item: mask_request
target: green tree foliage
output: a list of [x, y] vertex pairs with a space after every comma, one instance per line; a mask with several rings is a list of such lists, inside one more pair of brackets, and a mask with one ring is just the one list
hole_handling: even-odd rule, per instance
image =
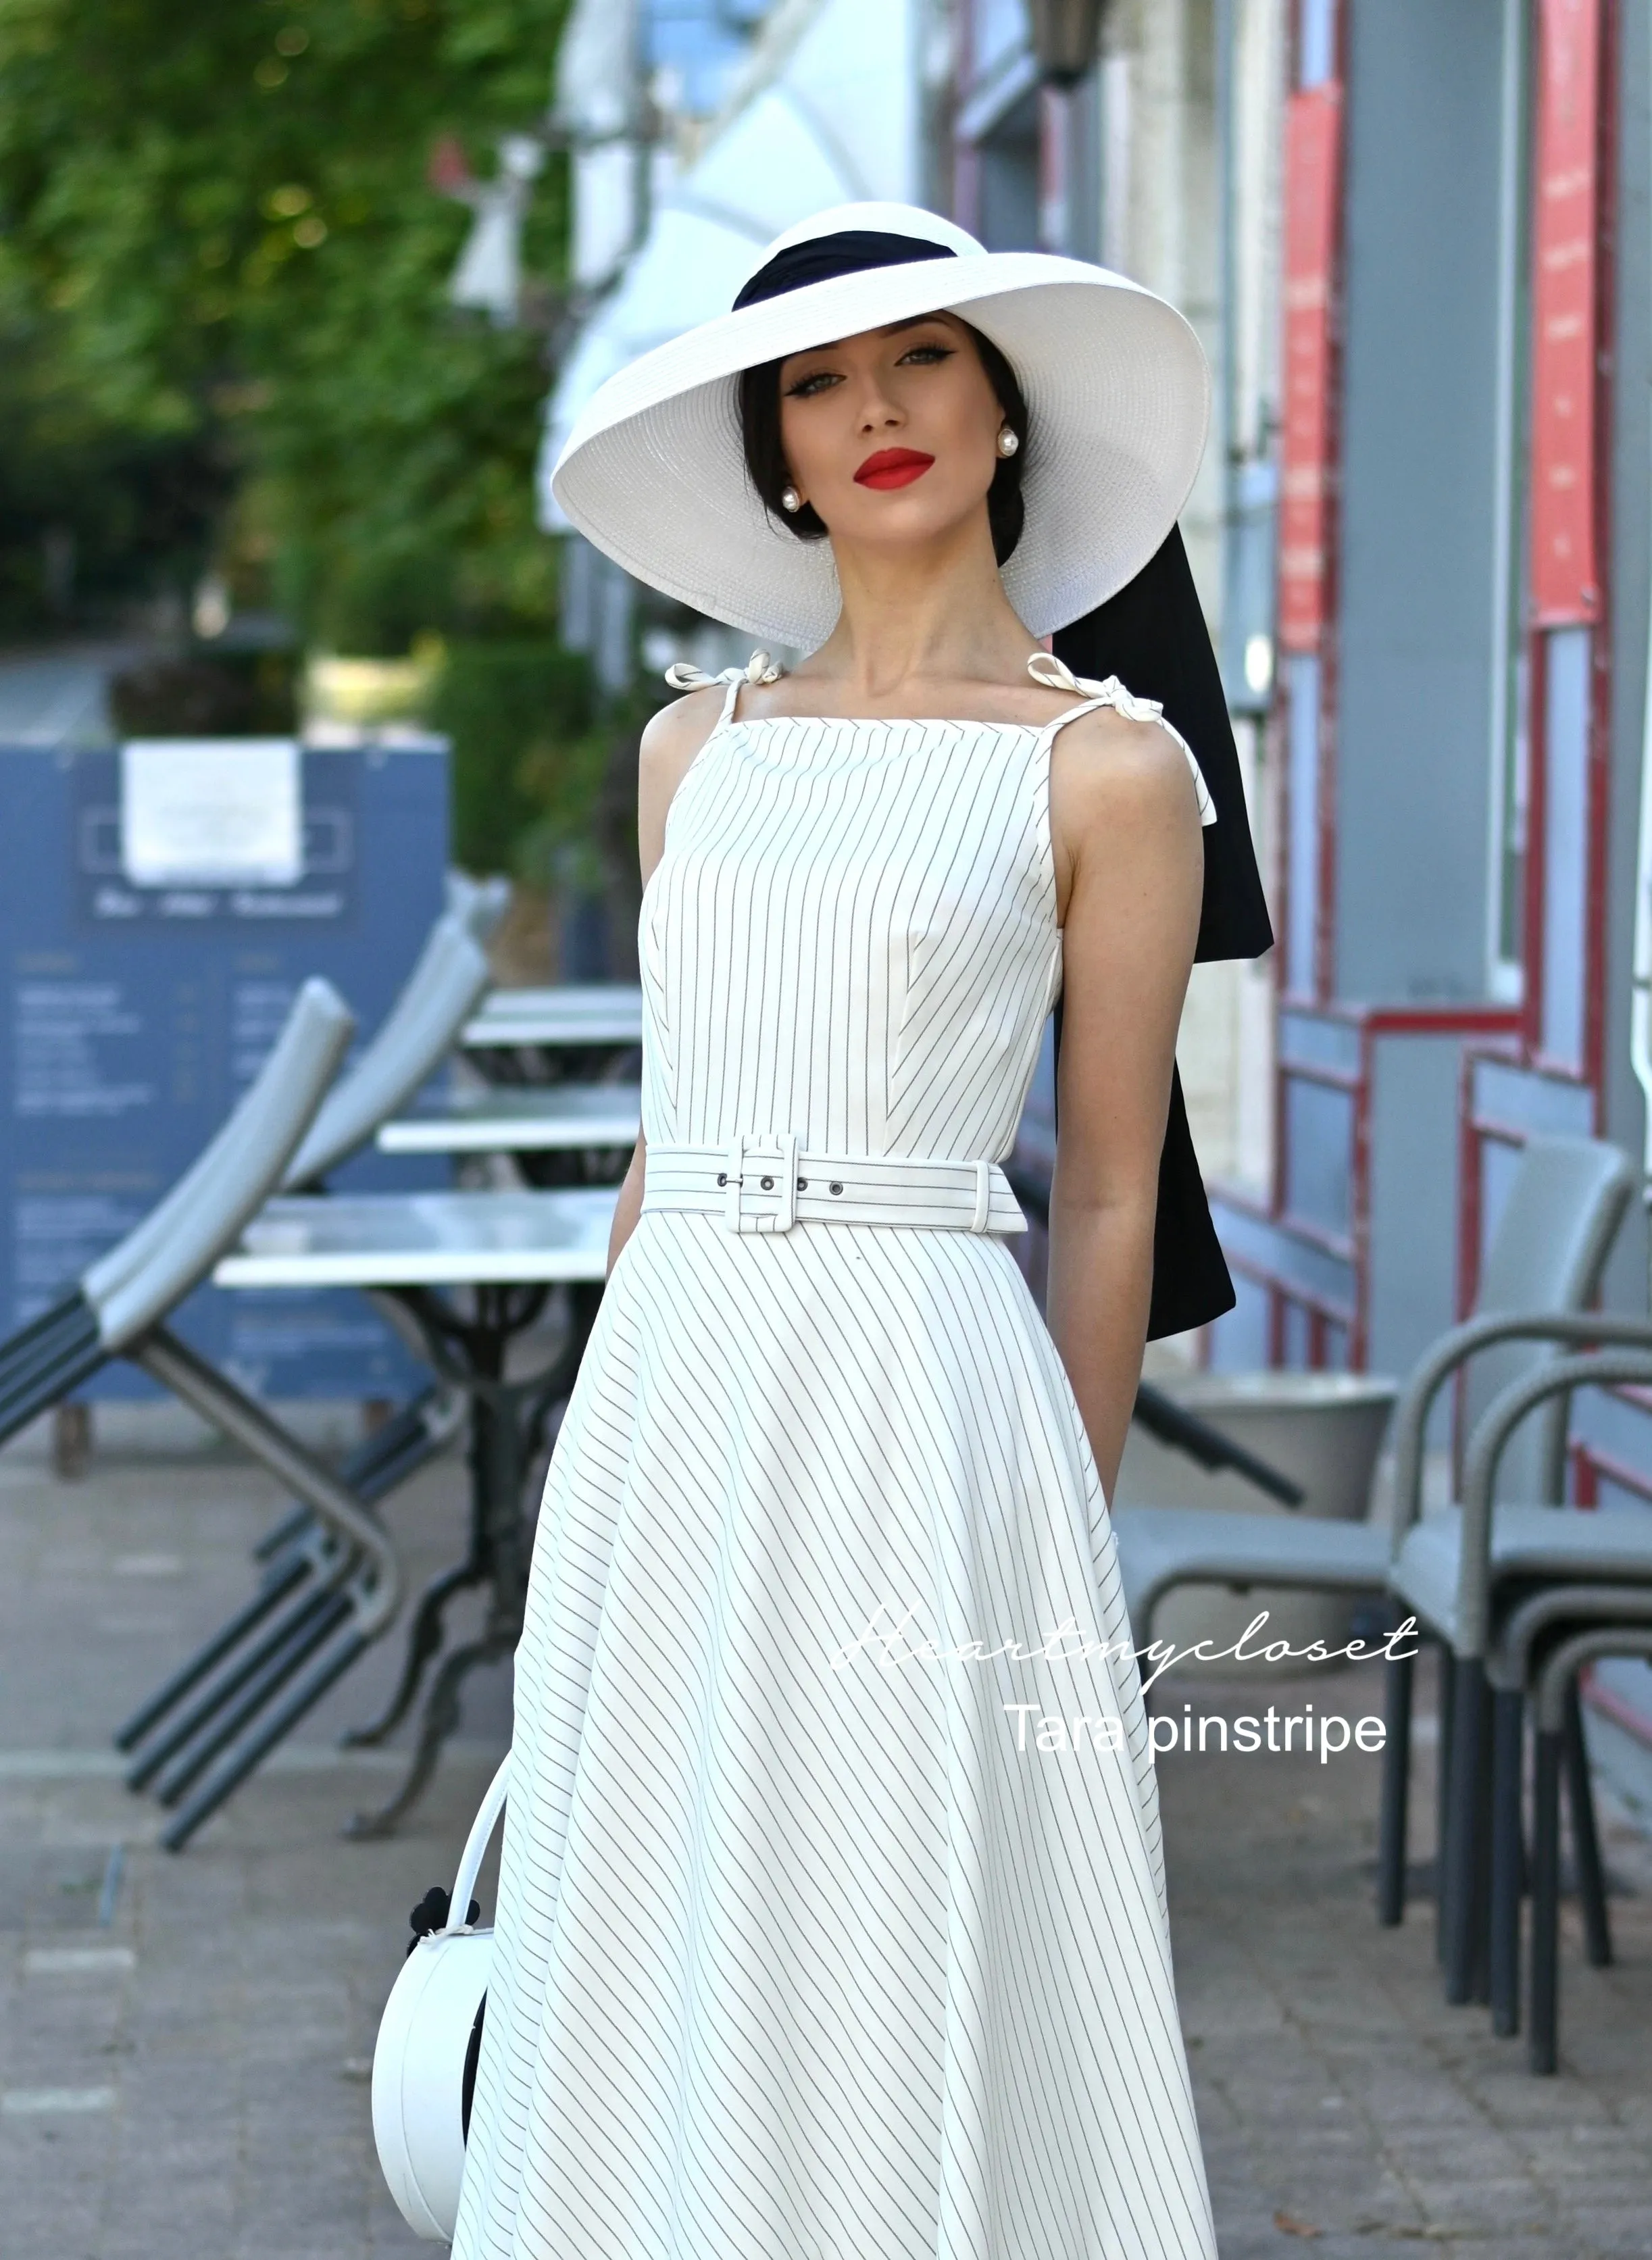
[[454, 850], [461, 866], [477, 871], [504, 869], [536, 886], [569, 876], [586, 885], [601, 883], [601, 869], [593, 867], [587, 830], [601, 783], [611, 729], [599, 726], [593, 679], [584, 658], [540, 640], [453, 643], [447, 652], [430, 719], [464, 750], [454, 776]]
[[[45, 609], [70, 536], [92, 590], [189, 576], [211, 550], [254, 579], [319, 642], [361, 651], [401, 652], [418, 629], [494, 633], [550, 627], [550, 547], [533, 528], [531, 474], [546, 378], [543, 324], [503, 332], [448, 306], [445, 292], [470, 215], [426, 182], [437, 137], [456, 134], [478, 171], [491, 169], [494, 135], [531, 125], [543, 111], [565, 0], [0, 0], [0, 611], [13, 626]], [[524, 247], [543, 311], [561, 280], [566, 174], [554, 160], [537, 185]]]

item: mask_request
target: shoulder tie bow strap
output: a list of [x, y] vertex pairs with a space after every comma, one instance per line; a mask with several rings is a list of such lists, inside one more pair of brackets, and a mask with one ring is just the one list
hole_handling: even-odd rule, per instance
[[767, 685], [779, 680], [785, 671], [772, 662], [767, 651], [754, 651], [744, 668], [729, 668], [710, 675], [688, 660], [675, 662], [664, 670], [664, 679], [669, 687], [681, 691], [711, 687], [720, 683], [727, 687], [719, 721], [719, 727], [733, 720], [740, 691], [746, 686]]
[[712, 687], [715, 683], [766, 685], [780, 679], [784, 670], [772, 662], [768, 652], [754, 651], [744, 668], [729, 668], [714, 674], [706, 673], [690, 661], [676, 661], [664, 670], [664, 679], [669, 688], [680, 690]]
[[1040, 650], [1028, 657], [1027, 674], [1043, 687], [1067, 690], [1087, 699], [1091, 705], [1112, 707], [1130, 721], [1154, 721], [1173, 739], [1186, 758], [1196, 787], [1201, 826], [1209, 826], [1217, 821], [1217, 809], [1196, 757], [1182, 734], [1165, 719], [1162, 703], [1132, 694], [1116, 675], [1098, 680], [1076, 676], [1055, 653]]

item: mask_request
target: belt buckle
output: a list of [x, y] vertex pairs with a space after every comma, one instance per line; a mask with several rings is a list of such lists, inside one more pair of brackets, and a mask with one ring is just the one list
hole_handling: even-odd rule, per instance
[[732, 1233], [790, 1231], [796, 1220], [797, 1175], [799, 1134], [793, 1132], [779, 1134], [780, 1158], [758, 1176], [778, 1180], [779, 1198], [773, 1215], [753, 1214], [743, 1211], [741, 1198], [748, 1148], [765, 1141], [754, 1134], [736, 1134], [730, 1139], [725, 1163], [723, 1221], [725, 1229]]

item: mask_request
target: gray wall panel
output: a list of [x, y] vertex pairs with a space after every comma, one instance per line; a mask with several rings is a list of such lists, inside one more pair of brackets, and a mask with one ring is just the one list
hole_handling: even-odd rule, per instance
[[1457, 1129], [1460, 1041], [1454, 1037], [1384, 1037], [1375, 1046], [1372, 1095], [1370, 1205], [1371, 1257], [1370, 1370], [1403, 1375], [1455, 1318], [1458, 1178]]
[[1346, 216], [1347, 279], [1338, 766], [1337, 993], [1350, 999], [1389, 1002], [1477, 997], [1484, 993], [1492, 598], [1492, 451], [1503, 0], [1352, 0]]

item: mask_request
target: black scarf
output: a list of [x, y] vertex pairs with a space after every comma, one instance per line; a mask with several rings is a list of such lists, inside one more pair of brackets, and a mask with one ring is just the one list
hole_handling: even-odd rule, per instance
[[[1175, 527], [1159, 552], [1120, 593], [1054, 636], [1055, 652], [1075, 673], [1100, 679], [1115, 674], [1133, 694], [1156, 700], [1196, 754], [1216, 807], [1217, 822], [1205, 827], [1204, 899], [1196, 957], [1200, 962], [1260, 956], [1275, 941], [1248, 826], [1236, 750], [1218, 666], [1178, 529]], [[1159, 1180], [1148, 1340], [1185, 1331], [1233, 1309], [1236, 1295], [1212, 1221], [1191, 1135], [1178, 1070], [1174, 1075]], [[1059, 1000], [1055, 1013], [1057, 1064], [1063, 1010]]]

